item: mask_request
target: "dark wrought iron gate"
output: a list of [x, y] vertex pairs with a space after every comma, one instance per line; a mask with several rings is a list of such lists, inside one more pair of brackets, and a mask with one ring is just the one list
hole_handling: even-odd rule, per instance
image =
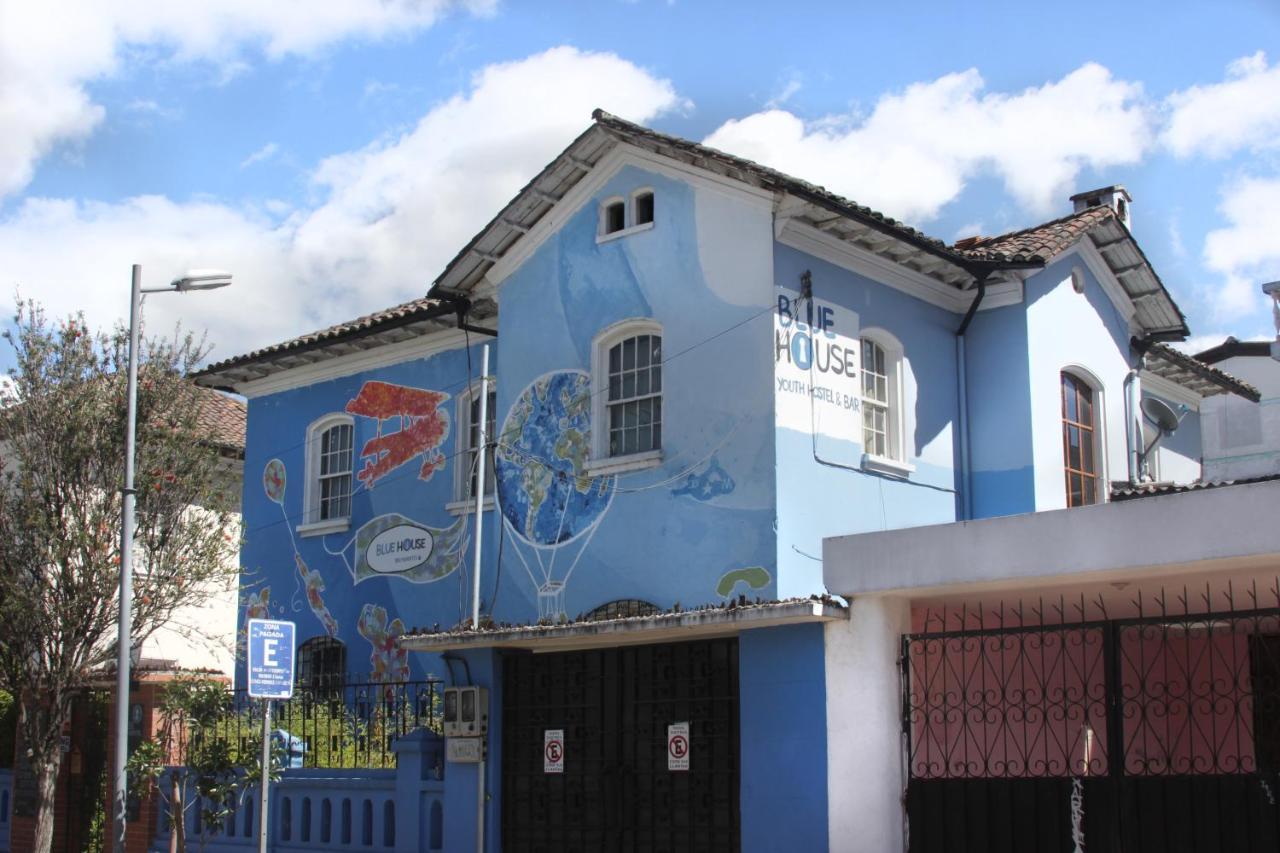
[[1249, 609], [1193, 613], [1184, 590], [1173, 614], [1160, 597], [1156, 615], [1043, 625], [1045, 608], [1029, 613], [961, 614], [958, 628], [906, 635], [902, 644], [904, 732], [909, 760], [907, 819], [911, 853], [970, 851], [1124, 851], [1278, 851], [1280, 840], [1280, 587], [1270, 591], [1264, 608], [1255, 589], [1248, 596]]
[[[666, 851], [738, 851], [739, 847], [739, 737], [737, 640], [726, 639], [548, 654], [507, 656], [503, 663], [502, 829], [504, 850], [537, 853], [573, 853]], [[667, 770], [667, 725], [688, 720], [692, 751], [689, 772]], [[564, 773], [545, 774], [543, 756], [545, 730], [564, 729]]]

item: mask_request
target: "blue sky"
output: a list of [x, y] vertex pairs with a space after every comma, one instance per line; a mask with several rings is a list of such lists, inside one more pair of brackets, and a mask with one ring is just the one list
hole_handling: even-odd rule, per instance
[[1195, 347], [1226, 334], [1256, 338], [1275, 334], [1258, 283], [1280, 277], [1280, 4], [1273, 2], [1008, 4], [782, 4], [663, 2], [536, 3], [369, 0], [222, 0], [161, 6], [129, 0], [39, 4], [0, 0], [0, 269], [0, 289], [38, 298], [59, 314], [82, 308], [99, 325], [125, 313], [129, 264], [139, 261], [152, 284], [194, 265], [230, 267], [238, 279], [230, 291], [156, 300], [148, 308], [153, 326], [182, 321], [207, 330], [220, 358], [420, 295], [451, 256], [530, 176], [588, 124], [592, 106], [762, 161], [888, 212], [943, 240], [1006, 231], [1065, 214], [1074, 191], [1120, 181], [1132, 191], [1135, 234], [1191, 320]]

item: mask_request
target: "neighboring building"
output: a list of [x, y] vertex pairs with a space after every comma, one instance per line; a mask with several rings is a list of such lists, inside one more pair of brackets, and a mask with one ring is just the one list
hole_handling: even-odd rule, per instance
[[[825, 538], [1107, 503], [1112, 483], [1150, 474], [1138, 401], [1154, 393], [1176, 404], [1227, 393], [1257, 399], [1250, 386], [1161, 346], [1188, 336], [1185, 320], [1132, 236], [1130, 196], [1118, 186], [1074, 196], [1072, 214], [1022, 232], [946, 245], [823, 189], [738, 158], [597, 113], [593, 124], [521, 191], [447, 266], [424, 298], [210, 366], [199, 381], [249, 398], [242, 619], [256, 615], [297, 620], [306, 680], [364, 671], [381, 680], [445, 674], [489, 689], [489, 766], [448, 764], [444, 816], [447, 849], [474, 849], [476, 779], [487, 780], [486, 849], [608, 850], [627, 837], [644, 849], [878, 849], [849, 818], [863, 808], [843, 780], [879, 765], [850, 763], [842, 746], [859, 727], [844, 708], [871, 702], [880, 723], [897, 712], [896, 682], [877, 669], [866, 683], [844, 679], [867, 653], [896, 653], [897, 621], [876, 635], [824, 592], [846, 593], [822, 558]], [[1199, 479], [1198, 413], [1192, 405], [1160, 452], [1160, 477]], [[488, 345], [496, 388], [488, 402], [492, 463], [477, 473], [481, 347]], [[480, 631], [469, 625], [475, 490], [484, 482]], [[668, 726], [688, 723], [689, 770], [668, 758]], [[545, 740], [563, 729], [563, 773], [546, 773]], [[898, 787], [873, 786], [896, 803]]]
[[1197, 354], [1198, 361], [1223, 369], [1256, 386], [1261, 395], [1260, 405], [1251, 405], [1237, 398], [1225, 397], [1207, 401], [1202, 413], [1205, 465], [1204, 479], [1208, 481], [1237, 480], [1280, 474], [1280, 361], [1275, 356], [1275, 343], [1265, 341], [1241, 341], [1230, 336], [1221, 344]]

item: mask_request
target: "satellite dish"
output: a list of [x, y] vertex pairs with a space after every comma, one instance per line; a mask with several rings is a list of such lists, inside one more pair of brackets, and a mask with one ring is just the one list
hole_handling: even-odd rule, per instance
[[1180, 424], [1180, 416], [1174, 409], [1160, 399], [1148, 397], [1141, 400], [1140, 407], [1145, 416], [1162, 434], [1166, 435], [1174, 433]]

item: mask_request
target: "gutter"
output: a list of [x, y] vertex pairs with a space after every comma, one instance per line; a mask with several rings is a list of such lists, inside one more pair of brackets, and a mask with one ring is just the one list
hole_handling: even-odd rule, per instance
[[987, 270], [980, 273], [976, 276], [977, 293], [962, 321], [956, 333], [959, 438], [961, 458], [961, 521], [973, 518], [971, 479], [970, 444], [968, 418], [967, 375], [967, 362], [965, 342], [965, 334], [986, 294], [986, 283], [991, 271]]

